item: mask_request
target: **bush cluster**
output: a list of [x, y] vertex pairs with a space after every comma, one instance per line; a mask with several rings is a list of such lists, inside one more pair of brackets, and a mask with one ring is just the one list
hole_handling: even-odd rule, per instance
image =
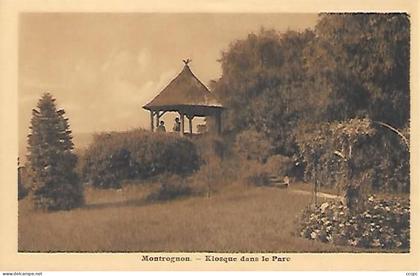
[[301, 217], [298, 231], [300, 236], [308, 239], [340, 245], [347, 245], [366, 248], [399, 249], [409, 249], [410, 232], [409, 223], [410, 218], [409, 203], [408, 201], [392, 199], [388, 200], [379, 200], [371, 196], [366, 203], [364, 211], [357, 214], [352, 213], [346, 206], [341, 203], [325, 203], [315, 208], [309, 208], [305, 209]]
[[292, 158], [283, 155], [277, 154], [269, 157], [266, 162], [265, 161], [264, 168], [271, 174], [273, 174], [280, 177], [289, 176], [294, 176], [295, 172], [294, 174], [295, 165]]
[[155, 191], [148, 195], [147, 199], [153, 201], [163, 201], [172, 200], [180, 197], [187, 196], [191, 195], [193, 193], [193, 189], [186, 183], [184, 178], [179, 176], [173, 175], [161, 181], [159, 188]]
[[261, 171], [246, 177], [246, 183], [256, 186], [270, 186], [271, 182], [270, 181], [270, 176], [268, 172], [264, 171]]
[[195, 194], [203, 195], [210, 197], [215, 193], [216, 193], [223, 187], [235, 182], [241, 175], [241, 164], [236, 153], [231, 145], [233, 143], [225, 136], [221, 137], [207, 134], [197, 137], [193, 141], [198, 147], [202, 162], [199, 170], [197, 171], [186, 180], [194, 190]]
[[237, 153], [243, 158], [247, 160], [257, 160], [260, 162], [265, 162], [270, 155], [272, 151], [272, 147], [270, 142], [264, 134], [253, 129], [243, 131], [237, 135], [235, 140], [234, 147]]
[[206, 133], [205, 135], [201, 135], [197, 137], [192, 140], [196, 146], [199, 152], [201, 158], [204, 163], [207, 163], [215, 161], [220, 161], [232, 155], [232, 151], [225, 138], [218, 136], [213, 135]]
[[241, 166], [244, 172], [243, 175], [247, 184], [258, 186], [272, 186], [271, 177], [280, 178], [289, 177], [293, 175], [293, 170], [294, 166], [292, 158], [282, 155], [271, 155], [264, 164], [255, 160], [241, 160]]
[[189, 139], [165, 133], [154, 133], [139, 129], [133, 131], [104, 133], [96, 135], [93, 142], [86, 151], [83, 157], [82, 172], [84, 180], [93, 184], [94, 186], [102, 188], [118, 188], [123, 180], [134, 179], [144, 179], [164, 173], [183, 175], [187, 175], [198, 169], [200, 165], [200, 161], [199, 154], [196, 147]]

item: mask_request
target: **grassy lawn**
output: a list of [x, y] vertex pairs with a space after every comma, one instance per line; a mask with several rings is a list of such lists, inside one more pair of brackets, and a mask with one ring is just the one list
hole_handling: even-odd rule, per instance
[[142, 251], [205, 252], [317, 252], [334, 251], [347, 252], [360, 250], [349, 247], [340, 247], [308, 240], [294, 236], [295, 219], [301, 210], [310, 203], [310, 195], [297, 194], [290, 189], [262, 188], [238, 186], [233, 185], [223, 191], [210, 197], [192, 197], [161, 203], [146, 202], [145, 197], [152, 189], [152, 184], [146, 185], [128, 185], [120, 190], [96, 190], [89, 187], [86, 191], [86, 206], [75, 210], [47, 213], [32, 211], [29, 199], [20, 200], [19, 205], [19, 251], [83, 251], [87, 252], [108, 251], [119, 252]]

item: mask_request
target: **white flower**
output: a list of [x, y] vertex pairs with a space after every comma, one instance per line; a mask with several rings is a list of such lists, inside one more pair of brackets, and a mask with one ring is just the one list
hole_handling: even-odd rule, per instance
[[328, 209], [329, 205], [326, 201], [325, 203], [324, 203], [320, 206], [321, 212], [323, 212], [324, 213], [327, 207]]
[[373, 247], [377, 247], [381, 246], [381, 244], [379, 239], [374, 239], [371, 244]]

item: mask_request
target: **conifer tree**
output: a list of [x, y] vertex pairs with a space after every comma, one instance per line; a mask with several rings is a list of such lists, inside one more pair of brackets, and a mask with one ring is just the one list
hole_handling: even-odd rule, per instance
[[77, 157], [72, 151], [74, 147], [70, 128], [68, 120], [63, 109], [57, 110], [54, 98], [49, 93], [45, 93], [38, 102], [37, 108], [32, 110], [31, 131], [28, 137], [28, 161], [30, 166], [32, 178], [34, 202], [36, 208], [51, 210], [67, 210], [79, 206], [83, 203], [83, 188], [75, 171]]

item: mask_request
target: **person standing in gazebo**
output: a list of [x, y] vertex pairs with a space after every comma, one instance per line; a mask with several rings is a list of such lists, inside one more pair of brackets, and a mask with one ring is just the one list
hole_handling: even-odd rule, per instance
[[180, 132], [181, 125], [180, 120], [177, 116], [175, 119], [174, 125], [173, 128], [174, 133], [175, 132]]
[[164, 121], [160, 121], [160, 123], [158, 127], [157, 128], [157, 132], [166, 132], [166, 127], [165, 129]]

